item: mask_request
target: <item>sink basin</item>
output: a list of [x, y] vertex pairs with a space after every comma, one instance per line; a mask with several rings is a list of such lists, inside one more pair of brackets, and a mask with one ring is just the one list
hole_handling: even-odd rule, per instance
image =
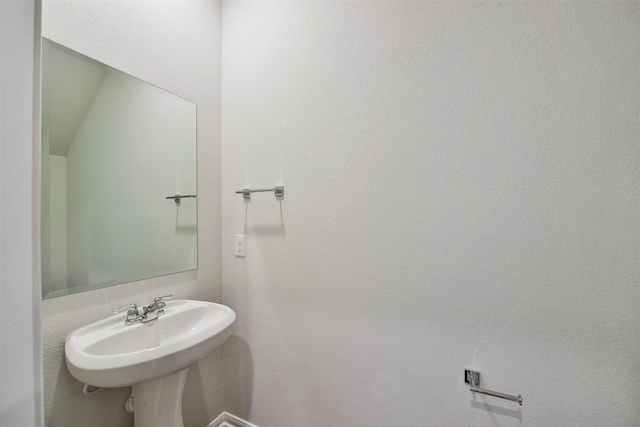
[[77, 329], [66, 338], [65, 347], [65, 356], [69, 370], [76, 379], [90, 385], [100, 387], [125, 387], [161, 378], [185, 369], [206, 356], [224, 342], [231, 334], [236, 315], [232, 309], [223, 305], [208, 302], [191, 300], [175, 300], [166, 302], [165, 314], [149, 322], [125, 326], [124, 322], [125, 316], [118, 314]]

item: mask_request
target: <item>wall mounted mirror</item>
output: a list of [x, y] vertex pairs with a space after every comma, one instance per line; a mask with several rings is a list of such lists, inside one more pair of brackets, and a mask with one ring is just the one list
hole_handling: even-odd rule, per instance
[[42, 192], [41, 235], [43, 299], [116, 285], [197, 268], [196, 137], [196, 105], [186, 100], [51, 41], [43, 38], [42, 55]]

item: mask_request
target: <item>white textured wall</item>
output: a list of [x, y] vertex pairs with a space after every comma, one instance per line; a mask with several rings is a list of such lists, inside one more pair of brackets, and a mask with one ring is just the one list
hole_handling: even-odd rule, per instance
[[[178, 298], [190, 298], [221, 302], [220, 209], [220, 3], [216, 1], [159, 1], [155, 2], [105, 1], [45, 1], [43, 5], [43, 36], [192, 101], [198, 105], [198, 244], [199, 266], [198, 270], [50, 300], [43, 301], [43, 328], [45, 399], [45, 419], [48, 426], [108, 427], [133, 425], [133, 416], [124, 411], [124, 404], [130, 393], [128, 388], [104, 390], [93, 396], [83, 396], [81, 384], [71, 377], [64, 362], [63, 345], [65, 336], [77, 327], [110, 315], [112, 309], [132, 302], [146, 303], [158, 295], [172, 294]], [[185, 426], [201, 427], [213, 420], [222, 410], [222, 359], [219, 350], [192, 368], [185, 389]]]
[[[591, 426], [640, 424], [640, 384], [636, 379], [640, 349], [640, 186], [640, 3], [285, 2], [223, 2], [222, 243], [224, 301], [238, 313], [237, 330], [225, 352], [226, 409], [262, 427], [297, 426]], [[465, 366], [479, 369], [486, 388], [524, 395], [524, 406], [471, 394], [462, 379]], [[255, 188], [272, 185], [281, 178], [285, 185], [285, 200], [280, 206], [270, 194], [257, 194], [247, 206], [235, 192], [247, 182]], [[247, 258], [233, 257], [233, 235], [246, 232]]]
[[39, 61], [34, 53], [39, 52], [39, 15], [36, 1], [25, 0], [0, 3], [0, 296], [0, 427], [38, 427], [42, 425], [42, 385], [40, 331], [39, 281], [34, 274], [38, 271], [38, 220], [33, 208], [38, 205], [32, 189], [39, 187], [33, 154], [34, 145], [39, 140], [36, 123], [39, 119], [38, 110], [33, 107], [38, 101]]

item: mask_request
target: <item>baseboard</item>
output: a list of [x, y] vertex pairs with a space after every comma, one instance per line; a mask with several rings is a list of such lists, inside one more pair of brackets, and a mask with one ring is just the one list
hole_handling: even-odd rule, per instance
[[226, 412], [225, 411], [206, 427], [257, 427], [257, 426], [247, 421]]

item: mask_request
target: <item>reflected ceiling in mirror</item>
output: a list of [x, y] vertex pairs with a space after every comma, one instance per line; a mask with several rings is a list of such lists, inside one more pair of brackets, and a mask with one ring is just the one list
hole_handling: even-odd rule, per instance
[[42, 55], [42, 184], [41, 241], [42, 263], [42, 293], [44, 299], [190, 270], [197, 268], [197, 206], [195, 197], [174, 198], [176, 196], [196, 196], [196, 105], [186, 100], [51, 41], [43, 38]]

